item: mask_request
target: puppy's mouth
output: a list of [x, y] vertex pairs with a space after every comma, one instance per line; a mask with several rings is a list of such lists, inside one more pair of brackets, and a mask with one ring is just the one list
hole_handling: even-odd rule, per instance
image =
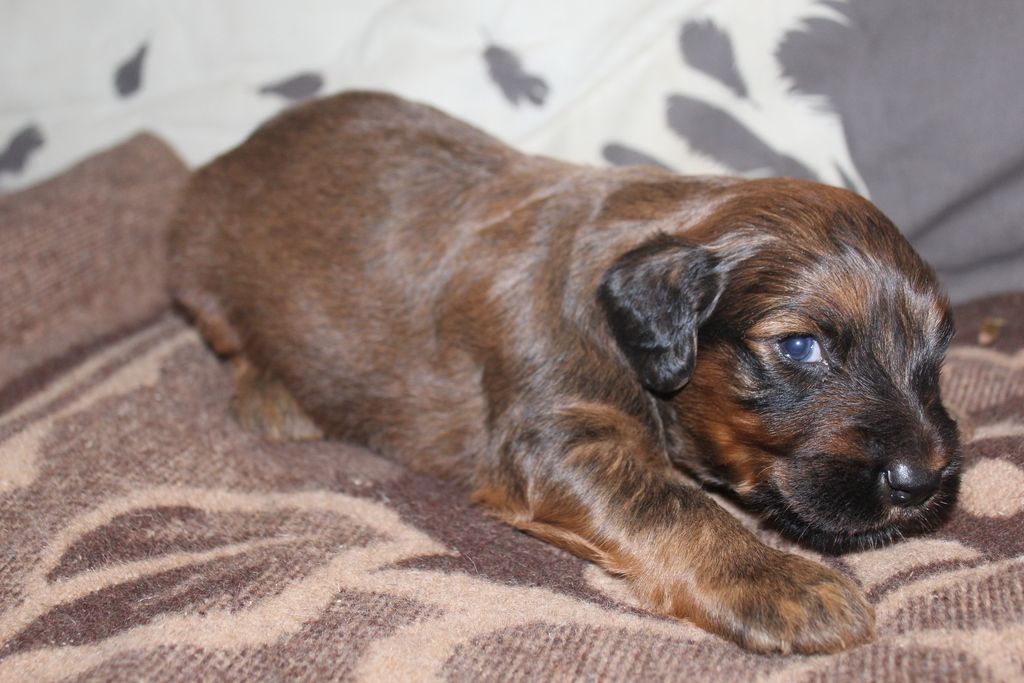
[[881, 520], [875, 523], [861, 526], [849, 523], [849, 529], [837, 530], [809, 520], [797, 508], [777, 487], [768, 482], [760, 484], [742, 498], [747, 507], [761, 515], [766, 526], [777, 531], [787, 538], [824, 554], [835, 555], [878, 548], [906, 538], [931, 531], [942, 524], [949, 515], [955, 501], [959, 486], [959, 473], [952, 469], [943, 478], [939, 488], [926, 503], [916, 508], [891, 508], [880, 516]]

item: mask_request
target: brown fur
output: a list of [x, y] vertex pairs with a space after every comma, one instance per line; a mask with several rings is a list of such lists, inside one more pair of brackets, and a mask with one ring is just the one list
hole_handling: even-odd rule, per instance
[[[460, 478], [474, 487], [474, 498], [510, 523], [628, 578], [646, 605], [695, 622], [756, 651], [831, 652], [869, 640], [873, 631], [872, 610], [851, 580], [818, 564], [768, 548], [683, 476], [682, 470], [732, 491], [786, 531], [820, 546], [857, 547], [925, 526], [955, 494], [956, 434], [932, 386], [949, 333], [949, 307], [929, 269], [869, 202], [842, 190], [790, 179], [680, 178], [656, 169], [591, 169], [523, 155], [438, 111], [381, 94], [350, 93], [294, 109], [261, 129], [242, 146], [197, 172], [171, 229], [172, 289], [216, 350], [239, 367], [236, 408], [245, 423], [277, 438], [325, 435], [357, 442], [422, 471]], [[893, 455], [943, 469], [943, 496], [913, 509], [888, 506], [877, 478]], [[828, 365], [800, 367], [778, 355], [779, 338], [812, 333], [828, 343]], [[871, 504], [829, 507], [844, 494]], [[883, 433], [874, 426], [891, 418], [900, 424]], [[667, 345], [643, 337], [651, 330], [666, 337]]]

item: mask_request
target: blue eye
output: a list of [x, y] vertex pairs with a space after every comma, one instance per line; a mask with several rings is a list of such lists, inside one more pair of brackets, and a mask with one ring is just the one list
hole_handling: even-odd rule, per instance
[[779, 341], [779, 347], [783, 354], [792, 360], [804, 363], [810, 363], [821, 362], [822, 358], [820, 344], [813, 336], [793, 336]]

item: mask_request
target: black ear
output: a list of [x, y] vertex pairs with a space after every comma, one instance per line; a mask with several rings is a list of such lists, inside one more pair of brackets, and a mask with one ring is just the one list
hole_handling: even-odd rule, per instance
[[656, 393], [667, 394], [680, 390], [689, 380], [694, 367], [698, 329], [710, 316], [724, 288], [725, 279], [717, 259], [706, 248], [684, 239], [670, 236], [659, 236], [622, 255], [603, 276], [598, 292], [598, 300], [604, 311], [615, 339], [646, 388]]

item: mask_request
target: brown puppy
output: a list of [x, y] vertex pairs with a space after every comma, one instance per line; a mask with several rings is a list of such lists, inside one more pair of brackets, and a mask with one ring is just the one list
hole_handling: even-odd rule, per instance
[[873, 612], [852, 581], [816, 563], [768, 548], [682, 475], [681, 470], [729, 489], [787, 533], [826, 551], [868, 546], [929, 526], [956, 496], [958, 431], [940, 403], [937, 376], [952, 330], [949, 307], [930, 270], [882, 214], [850, 192], [802, 181], [679, 177], [655, 169], [593, 169], [523, 155], [436, 110], [381, 94], [350, 93], [296, 108], [256, 132], [245, 144], [196, 173], [172, 229], [173, 290], [217, 351], [233, 359], [239, 375], [235, 407], [242, 421], [280, 439], [323, 435], [355, 441], [413, 467], [466, 480], [477, 499], [514, 525], [626, 576], [648, 606], [697, 623], [756, 651], [830, 652], [872, 638]]

